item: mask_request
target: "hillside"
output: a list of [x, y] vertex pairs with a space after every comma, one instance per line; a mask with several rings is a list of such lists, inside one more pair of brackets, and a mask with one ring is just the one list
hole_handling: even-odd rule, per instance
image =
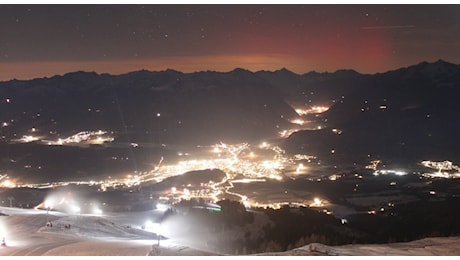
[[[125, 219], [132, 219], [132, 213], [127, 213], [109, 216], [100, 216], [82, 215], [78, 216], [55, 212], [48, 215], [44, 212], [20, 209], [0, 208], [0, 230], [8, 247], [0, 247], [0, 255], [5, 256], [136, 256], [143, 256], [151, 254], [184, 256], [213, 255], [218, 255], [181, 244], [173, 239], [162, 239], [159, 247], [153, 234], [149, 239], [148, 233], [134, 226], [126, 227], [132, 223]], [[386, 255], [417, 256], [452, 256], [460, 254], [459, 237], [436, 238], [434, 237], [403, 243], [375, 244], [359, 244], [339, 246], [328, 246], [317, 243], [312, 243], [289, 251], [258, 254], [256, 256], [303, 256], [326, 255], [359, 256], [382, 256]], [[53, 222], [53, 227], [46, 227], [47, 220]], [[65, 229], [64, 225], [70, 224], [70, 229]], [[136, 216], [141, 217], [142, 213]]]
[[[460, 122], [457, 113], [457, 100], [460, 95], [460, 66], [443, 61], [439, 61], [432, 63], [424, 62], [413, 66], [370, 76], [358, 83], [352, 93], [344, 96], [327, 111], [321, 115], [321, 119], [329, 128], [321, 131], [300, 131], [292, 135], [286, 142], [286, 148], [291, 152], [311, 152], [324, 156], [328, 162], [361, 161], [367, 157], [371, 160], [379, 159], [404, 165], [423, 160], [448, 160], [459, 161], [460, 157], [456, 151], [460, 144], [460, 140], [456, 136], [460, 129]], [[340, 130], [341, 134], [337, 135], [330, 130], [335, 128]], [[330, 155], [333, 149], [335, 154]]]

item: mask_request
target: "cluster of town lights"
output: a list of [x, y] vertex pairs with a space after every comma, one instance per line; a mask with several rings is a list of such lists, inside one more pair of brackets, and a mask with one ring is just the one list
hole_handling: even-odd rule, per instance
[[434, 169], [438, 170], [436, 172], [426, 173], [422, 174], [426, 177], [437, 178], [460, 178], [460, 167], [454, 164], [450, 161], [433, 161], [427, 160], [421, 162], [422, 165], [428, 168]]
[[312, 106], [306, 109], [304, 108], [296, 108], [295, 110], [297, 114], [301, 116], [311, 114], [318, 114], [326, 112], [328, 109], [329, 111], [329, 107], [325, 106], [317, 105], [319, 106]]
[[[91, 144], [102, 144], [106, 142], [111, 142], [115, 139], [105, 131], [100, 130], [98, 131], [83, 131], [71, 136], [64, 138], [59, 138], [56, 140], [48, 140], [43, 138], [46, 138], [42, 136], [28, 135], [24, 135], [20, 138], [11, 140], [11, 142], [16, 143], [29, 143], [33, 142], [40, 141], [45, 144], [50, 145], [62, 145]], [[37, 132], [36, 128], [32, 128], [31, 132]]]
[[189, 184], [182, 187], [173, 187], [168, 191], [166, 191], [163, 197], [171, 203], [177, 202], [183, 199], [200, 198], [215, 202], [221, 199], [225, 194], [234, 196], [240, 198], [241, 202], [248, 207], [257, 203], [245, 195], [233, 192], [234, 184], [242, 183], [276, 181], [282, 181], [285, 172], [291, 172], [295, 174], [305, 174], [307, 167], [301, 162], [308, 162], [315, 157], [313, 156], [297, 154], [291, 158], [285, 156], [285, 151], [278, 147], [263, 141], [259, 146], [253, 147], [246, 143], [232, 145], [224, 143], [216, 144], [212, 146], [206, 158], [200, 159], [183, 160], [173, 164], [162, 164], [161, 162], [151, 171], [128, 176], [123, 179], [111, 179], [100, 183], [102, 190], [121, 185], [126, 187], [135, 186], [145, 182], [160, 182], [167, 178], [182, 175], [188, 172], [209, 169], [218, 169], [224, 172], [225, 176], [220, 181], [203, 183], [196, 185]]

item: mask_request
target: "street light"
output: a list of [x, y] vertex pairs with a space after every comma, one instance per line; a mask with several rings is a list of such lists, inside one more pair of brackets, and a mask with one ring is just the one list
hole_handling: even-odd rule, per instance
[[161, 146], [161, 139], [160, 134], [161, 124], [160, 119], [161, 113], [157, 112], [159, 113], [156, 113], [156, 117], [158, 118], [157, 127], [157, 131], [158, 145]]

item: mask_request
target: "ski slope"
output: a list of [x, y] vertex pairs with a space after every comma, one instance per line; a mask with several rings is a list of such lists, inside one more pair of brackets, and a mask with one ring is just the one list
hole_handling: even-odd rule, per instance
[[[91, 215], [76, 215], [50, 211], [49, 213], [42, 210], [7, 208], [0, 207], [0, 239], [5, 237], [6, 247], [0, 247], [0, 256], [87, 256], [145, 256], [150, 254], [152, 247], [158, 243], [156, 234], [144, 230], [138, 225], [134, 227], [133, 223], [142, 223], [148, 217], [156, 212], [128, 213], [113, 213], [99, 216]], [[198, 255], [209, 254], [183, 246], [177, 245], [171, 240], [162, 240], [160, 253], [172, 255]], [[66, 228], [69, 224], [71, 228]]]
[[[106, 215], [79, 215], [39, 210], [0, 207], [0, 239], [5, 237], [6, 247], [0, 247], [0, 256], [128, 256], [171, 255], [183, 256], [198, 255], [217, 255], [210, 252], [196, 249], [172, 239], [162, 239], [159, 247], [156, 234], [142, 229], [138, 224], [151, 216], [159, 213], [154, 211], [142, 212], [111, 213]], [[290, 251], [258, 254], [258, 256], [334, 255], [349, 256], [456, 256], [460, 255], [460, 237], [448, 237], [444, 238], [427, 238], [405, 243], [328, 246], [317, 243], [313, 243]], [[71, 228], [66, 228], [69, 224]]]

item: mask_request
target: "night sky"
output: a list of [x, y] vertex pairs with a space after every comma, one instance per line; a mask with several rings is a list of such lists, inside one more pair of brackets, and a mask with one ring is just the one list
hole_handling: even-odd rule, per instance
[[16, 5], [0, 5], [0, 80], [23, 79], [56, 75], [78, 70], [117, 74], [143, 69], [152, 70], [163, 70], [169, 68], [185, 72], [209, 70], [228, 71], [238, 67], [253, 71], [264, 70], [276, 70], [284, 67], [297, 73], [333, 71], [340, 69], [354, 69], [362, 73], [376, 73], [411, 65], [424, 61], [434, 61], [441, 59], [454, 63], [460, 63], [460, 5]]

